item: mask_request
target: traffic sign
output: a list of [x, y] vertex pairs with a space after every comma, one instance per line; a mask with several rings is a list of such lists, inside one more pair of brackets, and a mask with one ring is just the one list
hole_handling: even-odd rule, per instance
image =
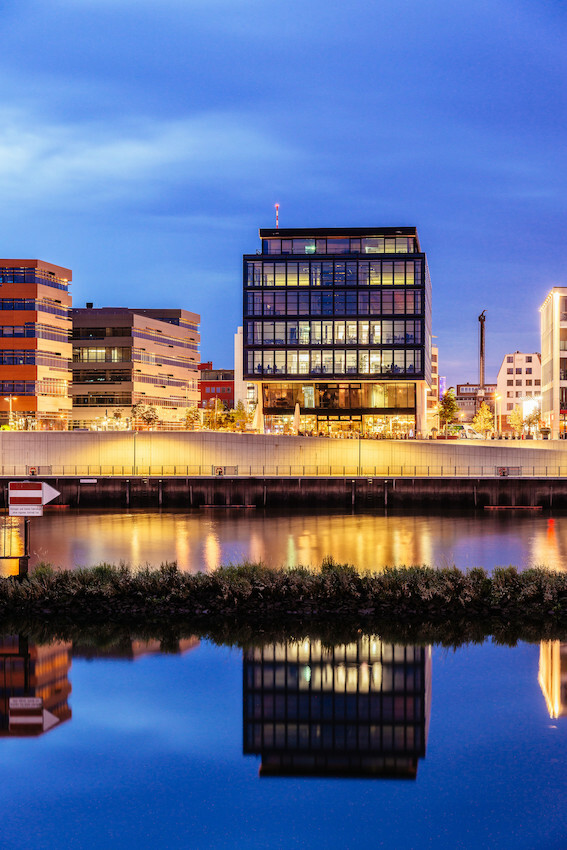
[[43, 505], [51, 501], [61, 494], [61, 493], [45, 482], [35, 481], [20, 481], [18, 482], [9, 482], [8, 489], [8, 498], [9, 516], [43, 516]]

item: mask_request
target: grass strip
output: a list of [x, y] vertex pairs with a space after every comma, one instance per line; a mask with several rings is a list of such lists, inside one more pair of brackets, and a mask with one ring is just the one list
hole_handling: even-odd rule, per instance
[[567, 574], [536, 568], [519, 572], [515, 567], [499, 568], [490, 575], [480, 567], [464, 572], [456, 568], [400, 567], [369, 575], [359, 574], [356, 568], [326, 559], [319, 571], [304, 568], [274, 569], [251, 563], [221, 568], [211, 573], [185, 574], [173, 563], [165, 563], [158, 569], [131, 570], [125, 566], [105, 564], [67, 572], [43, 565], [23, 579], [11, 577], [0, 580], [0, 622], [12, 621], [73, 623], [83, 627], [89, 624], [159, 624], [191, 622], [202, 631], [216, 623], [253, 631], [300, 623], [303, 627], [317, 623], [351, 630], [372, 628], [376, 623], [393, 624], [398, 630], [426, 626], [432, 634], [484, 633], [489, 623], [492, 635], [503, 629], [507, 634], [541, 634], [541, 639], [564, 635], [567, 630]]

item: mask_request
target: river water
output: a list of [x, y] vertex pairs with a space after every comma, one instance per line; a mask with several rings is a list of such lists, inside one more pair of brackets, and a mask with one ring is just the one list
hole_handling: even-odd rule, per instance
[[[538, 564], [563, 571], [567, 562], [567, 515], [527, 511], [507, 512], [448, 513], [440, 515], [406, 513], [352, 514], [336, 513], [280, 514], [254, 510], [222, 510], [108, 512], [104, 511], [47, 511], [43, 517], [31, 519], [31, 566], [42, 560], [67, 569], [104, 562], [159, 566], [163, 561], [177, 561], [180, 568], [187, 571], [211, 570], [221, 565], [245, 560], [260, 561], [272, 566], [293, 565], [319, 565], [324, 557], [333, 556], [337, 561], [352, 563], [364, 571], [380, 569], [387, 565], [427, 564], [442, 567], [454, 564], [463, 569], [480, 565], [491, 571], [495, 566], [517, 565], [520, 569]], [[11, 532], [14, 546], [21, 546], [22, 520], [12, 519]], [[18, 570], [16, 562], [4, 562], [4, 575]]]
[[[2, 767], [2, 850], [36, 850], [47, 847], [194, 850], [246, 848], [396, 848], [558, 850], [567, 846], [567, 708], [556, 687], [567, 659], [566, 644], [499, 646], [489, 643], [450, 649], [383, 644], [378, 635], [361, 635], [353, 645], [329, 647], [307, 638], [243, 651], [188, 638], [160, 655], [158, 642], [123, 641], [96, 647], [91, 641], [38, 646], [23, 636], [3, 636], [0, 693], [0, 760]], [[21, 693], [21, 670], [29, 665], [29, 695], [43, 695], [45, 716], [25, 723], [10, 710], [9, 697]]]
[[[51, 644], [13, 633], [0, 636], [0, 762], [3, 770], [1, 850], [35, 850], [46, 847], [193, 850], [217, 848], [397, 848], [556, 850], [567, 847], [567, 645], [556, 641], [510, 648], [489, 642], [454, 649], [395, 644], [377, 634], [359, 634], [350, 645], [329, 646], [310, 636], [243, 649], [214, 645], [196, 636], [168, 637], [166, 655], [159, 638], [148, 641], [90, 633]], [[197, 571], [248, 558], [271, 564], [319, 564], [327, 554], [369, 571], [388, 564], [479, 565], [543, 565], [564, 570], [567, 535], [567, 515], [541, 513], [416, 515], [404, 514], [266, 514], [256, 511], [133, 511], [128, 513], [53, 511], [31, 522], [32, 565], [41, 559], [68, 568], [105, 561], [155, 565], [176, 559], [183, 570]], [[9, 523], [9, 538], [20, 544], [21, 523]]]

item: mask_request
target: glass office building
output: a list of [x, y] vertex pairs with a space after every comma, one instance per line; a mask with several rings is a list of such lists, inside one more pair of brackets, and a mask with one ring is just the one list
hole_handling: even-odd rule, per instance
[[260, 229], [261, 251], [243, 257], [244, 289], [244, 379], [257, 384], [265, 431], [283, 433], [297, 431], [310, 434], [360, 434], [389, 437], [426, 434], [427, 391], [431, 382], [431, 287], [425, 254], [421, 251], [416, 228]]

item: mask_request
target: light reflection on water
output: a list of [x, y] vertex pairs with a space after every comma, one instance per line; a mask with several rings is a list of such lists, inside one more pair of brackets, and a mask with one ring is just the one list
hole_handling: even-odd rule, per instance
[[[440, 567], [454, 565], [462, 569], [480, 565], [491, 571], [495, 566], [514, 564], [520, 568], [537, 565], [565, 570], [567, 547], [567, 516], [512, 514], [467, 514], [427, 515], [400, 513], [386, 515], [356, 514], [273, 514], [260, 511], [139, 511], [126, 512], [82, 511], [48, 512], [43, 517], [31, 519], [31, 567], [43, 560], [68, 569], [105, 562], [156, 566], [165, 561], [177, 561], [181, 569], [191, 572], [211, 570], [222, 564], [237, 563], [246, 559], [272, 566], [317, 565], [327, 556], [354, 564], [362, 571], [380, 569], [388, 565], [428, 564]], [[21, 524], [11, 530], [16, 546], [23, 528]], [[4, 575], [16, 571], [17, 564], [4, 562]]]

